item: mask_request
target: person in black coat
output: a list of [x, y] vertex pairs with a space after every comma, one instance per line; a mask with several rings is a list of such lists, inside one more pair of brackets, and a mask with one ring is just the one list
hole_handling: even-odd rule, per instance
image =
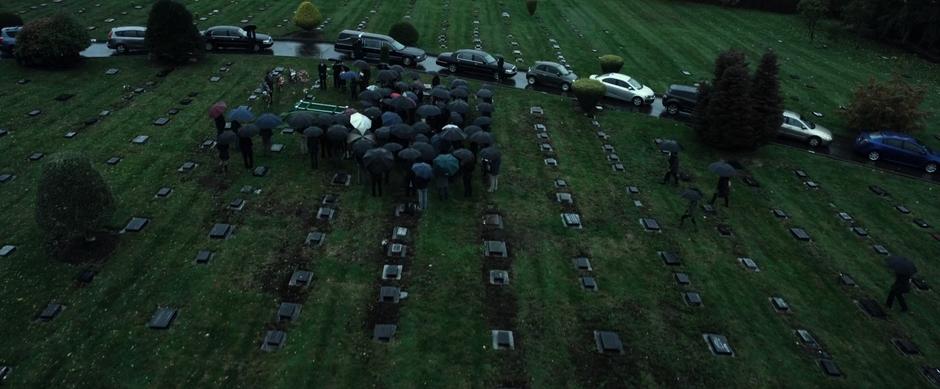
[[429, 199], [428, 190], [431, 180], [429, 179], [414, 175], [413, 180], [414, 187], [417, 193], [418, 201], [418, 205], [421, 210], [428, 210], [428, 203]]
[[253, 169], [253, 142], [251, 137], [239, 137], [239, 146], [243, 159], [246, 169]]
[[219, 165], [222, 172], [228, 172], [228, 162], [230, 158], [229, 145], [221, 143], [217, 143], [216, 147], [219, 153], [219, 157], [220, 161]]
[[686, 210], [684, 214], [680, 218], [679, 228], [683, 226], [686, 219], [689, 219], [697, 230], [696, 213], [699, 206], [699, 200], [690, 200]]
[[327, 89], [327, 77], [328, 67], [325, 62], [321, 62], [318, 66], [318, 73], [320, 85], [320, 89], [325, 90]]
[[370, 172], [370, 176], [372, 195], [374, 197], [379, 196], [377, 197], [382, 197], [382, 186], [383, 174], [379, 173]]
[[669, 166], [667, 171], [663, 179], [662, 184], [668, 183], [671, 177], [673, 179], [675, 184], [678, 185], [679, 179], [678, 175], [679, 171], [679, 166], [678, 153], [675, 152], [671, 152], [668, 161]]
[[487, 191], [493, 193], [497, 191], [498, 187], [498, 179], [501, 162], [501, 160], [497, 159], [493, 160], [489, 159], [483, 159], [482, 162], [483, 166], [483, 170], [488, 179], [488, 183], [489, 183]]
[[432, 88], [437, 86], [441, 84], [441, 80], [439, 75], [435, 74], [433, 77], [431, 82]]
[[503, 81], [505, 77], [504, 64], [505, 60], [502, 56], [498, 56], [497, 59], [497, 80], [499, 81]]
[[364, 67], [360, 72], [360, 80], [361, 90], [364, 90], [363, 91], [367, 89], [370, 83], [371, 79], [371, 68], [369, 67]]
[[311, 168], [315, 170], [318, 168], [318, 164], [320, 143], [320, 139], [311, 137], [306, 137], [306, 143], [311, 164]]
[[332, 66], [333, 80], [333, 84], [335, 89], [340, 89], [342, 81], [340, 75], [343, 70], [343, 66], [341, 62], [337, 61]]
[[729, 207], [729, 201], [731, 184], [730, 177], [720, 177], [717, 185], [716, 192], [709, 203], [713, 206], [718, 197], [724, 198], [725, 207]]
[[896, 278], [890, 289], [886, 304], [889, 309], [893, 307], [893, 301], [897, 300], [901, 308], [901, 312], [906, 312], [909, 310], [903, 295], [910, 291], [910, 275], [896, 274]]
[[226, 119], [225, 121], [224, 115], [221, 114], [214, 119], [214, 124], [217, 130], [217, 135], [221, 134], [225, 129], [226, 123]]
[[460, 169], [461, 177], [463, 182], [464, 194], [465, 197], [472, 197], [472, 178], [476, 163], [475, 160], [465, 165], [461, 165]]

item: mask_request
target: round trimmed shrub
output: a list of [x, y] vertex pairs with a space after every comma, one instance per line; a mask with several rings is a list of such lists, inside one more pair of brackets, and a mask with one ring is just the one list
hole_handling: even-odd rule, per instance
[[151, 8], [148, 19], [145, 44], [153, 60], [174, 64], [184, 64], [202, 57], [203, 53], [202, 37], [198, 29], [193, 23], [193, 17], [189, 10], [182, 4], [171, 0], [159, 0]]
[[73, 18], [65, 14], [56, 14], [51, 16], [37, 19], [27, 23], [17, 35], [15, 54], [19, 62], [27, 66], [48, 67], [69, 67], [78, 64], [81, 60], [80, 53], [90, 45], [90, 38], [84, 28]]
[[574, 82], [571, 89], [577, 100], [581, 109], [585, 112], [593, 112], [598, 104], [604, 96], [606, 92], [605, 86], [599, 81], [591, 79], [579, 79]]
[[388, 36], [390, 36], [399, 42], [407, 46], [413, 46], [417, 44], [420, 36], [414, 25], [406, 21], [401, 21], [391, 26]]
[[0, 28], [22, 26], [23, 22], [22, 18], [18, 15], [13, 13], [7, 12], [0, 12]]
[[624, 60], [621, 56], [607, 54], [599, 57], [599, 61], [602, 73], [618, 73], [622, 68], [624, 64]]
[[534, 15], [537, 9], [538, 5], [538, 0], [526, 0], [526, 6], [528, 13], [532, 16]]
[[92, 165], [89, 160], [76, 154], [67, 153], [54, 156], [44, 164], [38, 184], [36, 208], [36, 219], [47, 240], [50, 249], [54, 252], [67, 248], [88, 238], [95, 236], [114, 215], [115, 202], [110, 189], [100, 174]]
[[294, 24], [298, 27], [307, 31], [315, 29], [322, 21], [322, 16], [318, 8], [309, 1], [303, 1], [296, 10], [293, 18]]

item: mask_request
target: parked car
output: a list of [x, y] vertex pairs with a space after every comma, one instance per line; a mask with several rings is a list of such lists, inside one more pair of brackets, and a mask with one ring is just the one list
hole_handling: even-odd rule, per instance
[[14, 50], [15, 46], [16, 36], [22, 27], [7, 27], [0, 30], [0, 51], [7, 54], [13, 55]]
[[482, 50], [464, 49], [452, 52], [446, 52], [441, 54], [437, 57], [436, 64], [445, 68], [452, 73], [474, 73], [489, 76], [495, 79], [499, 78], [499, 72], [502, 72], [504, 76], [513, 77], [517, 72], [517, 67], [505, 60], [502, 69], [497, 69], [498, 63], [497, 58]]
[[826, 128], [811, 121], [792, 111], [784, 111], [782, 124], [778, 132], [779, 136], [795, 139], [806, 142], [811, 147], [828, 146], [832, 141], [832, 133]]
[[388, 47], [388, 61], [392, 63], [399, 63], [405, 66], [414, 66], [427, 58], [426, 52], [418, 48], [406, 46], [390, 36], [352, 30], [344, 30], [339, 35], [334, 46], [334, 50], [347, 56], [354, 57], [354, 45], [357, 40], [362, 39], [362, 51], [361, 58], [353, 58], [356, 59], [361, 59], [372, 62], [380, 62], [382, 54], [383, 47]]
[[590, 78], [602, 82], [606, 89], [606, 97], [630, 102], [635, 106], [639, 106], [651, 104], [655, 99], [655, 94], [651, 88], [643, 85], [636, 80], [626, 75], [618, 73], [610, 73], [601, 75], [591, 75]]
[[698, 90], [696, 86], [680, 85], [675, 84], [670, 86], [665, 94], [663, 95], [662, 102], [666, 112], [671, 115], [675, 115], [681, 112], [690, 113], [694, 111], [698, 101]]
[[124, 27], [117, 27], [113, 28], [109, 31], [107, 44], [108, 48], [115, 50], [119, 53], [127, 53], [131, 51], [144, 50], [145, 46], [144, 44], [146, 32], [146, 28], [138, 26], [128, 26]]
[[883, 160], [923, 169], [928, 173], [935, 173], [940, 162], [940, 155], [921, 143], [915, 138], [909, 135], [890, 131], [881, 131], [879, 132], [864, 132], [858, 135], [855, 140], [855, 151], [866, 156], [871, 161]]
[[205, 42], [205, 47], [207, 51], [231, 48], [238, 48], [257, 52], [272, 47], [274, 42], [269, 35], [255, 33], [252, 25], [248, 29], [232, 26], [214, 26], [202, 32]]
[[529, 69], [527, 76], [527, 81], [529, 85], [542, 85], [554, 87], [558, 87], [564, 91], [568, 91], [574, 81], [578, 79], [577, 75], [558, 63], [545, 61], [536, 61]]

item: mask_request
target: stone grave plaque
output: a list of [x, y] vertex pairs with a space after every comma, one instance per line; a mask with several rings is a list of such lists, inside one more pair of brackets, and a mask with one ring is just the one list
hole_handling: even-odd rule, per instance
[[891, 341], [894, 346], [902, 353], [906, 355], [915, 355], [920, 354], [920, 350], [914, 343], [907, 339], [899, 338], [892, 338]]
[[652, 218], [641, 218], [640, 221], [641, 226], [648, 232], [657, 232], [661, 230], [661, 228], [657, 220]]
[[489, 273], [489, 284], [496, 285], [500, 286], [509, 284], [509, 275], [508, 271], [502, 270], [491, 270]]
[[417, 215], [419, 213], [419, 209], [416, 203], [405, 203], [396, 205], [394, 212], [394, 217], [400, 217], [404, 215], [408, 215], [413, 216]]
[[487, 240], [483, 242], [484, 248], [484, 255], [487, 257], [497, 257], [504, 258], [508, 257], [508, 248], [506, 242], [502, 241], [497, 241]]
[[605, 139], [603, 140], [609, 139], [609, 135], [604, 131], [596, 131], [596, 135], [598, 138]]
[[1, 138], [9, 134], [9, 130], [2, 128], [0, 128], [0, 138]]
[[790, 308], [786, 301], [783, 298], [779, 297], [771, 297], [770, 299], [771, 303], [775, 310], [782, 312], [787, 312]]
[[556, 194], [556, 201], [563, 204], [571, 204], [573, 203], [573, 199], [571, 193], [560, 192]]
[[29, 111], [27, 114], [28, 116], [33, 117], [40, 115], [42, 112], [43, 111], [37, 109], [35, 110]]
[[845, 273], [840, 273], [839, 276], [840, 281], [844, 286], [848, 286], [853, 287], [858, 285], [856, 283], [852, 277]]
[[798, 169], [796, 170], [794, 170], [794, 172], [798, 178], [804, 179], [808, 177], [808, 175], [805, 171]]
[[283, 331], [271, 330], [267, 331], [261, 346], [261, 350], [267, 352], [271, 352], [276, 351], [282, 348], [286, 342], [287, 333]]
[[558, 165], [558, 161], [554, 158], [546, 158], [544, 159], [544, 163], [546, 166], [553, 167], [557, 167]]
[[380, 342], [390, 342], [396, 333], [397, 327], [395, 324], [378, 324], [374, 326], [373, 335], [373, 340]]
[[535, 115], [543, 115], [544, 113], [544, 111], [542, 107], [538, 106], [533, 106], [531, 107], [530, 108], [530, 114]]
[[400, 300], [401, 292], [399, 287], [384, 286], [380, 288], [379, 298], [379, 302], [390, 303], [398, 303]]
[[696, 292], [682, 292], [683, 299], [687, 305], [692, 306], [701, 306], [703, 303], [700, 294]]
[[861, 237], [866, 237], [868, 236], [868, 232], [864, 228], [855, 226], [857, 227], [852, 227], [851, 230], [853, 232], [857, 235]]
[[619, 156], [617, 154], [611, 153], [612, 154], [608, 154], [606, 158], [607, 158], [608, 162], [619, 162], [620, 160]]
[[704, 202], [700, 205], [704, 213], [709, 214], [716, 214], [716, 209], [710, 204]]
[[887, 315], [882, 308], [880, 304], [876, 301], [872, 299], [867, 298], [863, 298], [856, 301], [860, 309], [871, 317], [883, 319], [887, 317]]
[[906, 207], [902, 205], [898, 205], [894, 207], [896, 208], [895, 209], [904, 214], [908, 214], [912, 212]]
[[21, 79], [17, 81], [17, 84], [22, 85], [24, 85], [29, 83], [32, 81], [29, 79]]
[[288, 284], [290, 286], [297, 287], [301, 287], [308, 286], [312, 280], [313, 276], [313, 272], [302, 270], [297, 270], [292, 274]]
[[583, 289], [590, 291], [597, 291], [598, 287], [597, 283], [594, 277], [586, 276], [584, 277], [580, 277], [580, 283]]
[[544, 124], [538, 123], [539, 124], [534, 124], [534, 128], [537, 133], [542, 133], [547, 132], [547, 128]]
[[349, 186], [351, 181], [351, 175], [344, 173], [336, 173], [333, 177], [331, 181], [332, 185], [343, 186]]
[[514, 349], [514, 336], [512, 331], [500, 330], [491, 330], [492, 342], [492, 346], [494, 350], [508, 349], [510, 350]]
[[838, 216], [842, 221], [846, 221], [849, 222], [853, 220], [853, 219], [848, 213], [844, 212], [840, 212], [839, 211]]
[[322, 196], [321, 197], [321, 205], [328, 206], [336, 205], [338, 203], [339, 199], [338, 195], [332, 194], [326, 194]]
[[208, 264], [214, 257], [214, 252], [207, 250], [199, 250], [195, 258], [195, 263], [200, 264]]
[[727, 224], [718, 224], [716, 227], [717, 231], [718, 231], [720, 236], [725, 237], [729, 237], [733, 236], [733, 230], [731, 226]]
[[928, 291], [931, 289], [930, 286], [925, 279], [919, 278], [912, 278], [911, 283], [918, 289], [924, 291]]
[[123, 231], [132, 232], [138, 232], [142, 231], [144, 227], [151, 221], [147, 218], [133, 217], [127, 224]]
[[607, 144], [603, 144], [602, 146], [602, 150], [606, 153], [614, 153], [615, 151], [615, 149], [613, 145]]
[[44, 158], [44, 153], [38, 152], [30, 155], [28, 158], [31, 161], [38, 161]]
[[546, 141], [550, 139], [549, 135], [546, 133], [539, 133], [535, 136], [540, 140], [544, 140]]
[[593, 331], [596, 348], [599, 353], [624, 354], [624, 349], [623, 344], [619, 336], [616, 332], [608, 331]]
[[382, 280], [400, 280], [402, 276], [403, 266], [401, 265], [384, 265], [382, 272]]
[[658, 254], [665, 264], [672, 266], [677, 266], [681, 265], [681, 258], [676, 253], [669, 251], [659, 251]]
[[721, 335], [715, 334], [703, 334], [703, 337], [707, 343], [712, 353], [716, 355], [725, 356], [733, 356], [734, 354], [733, 350], [728, 342], [726, 337]]
[[158, 126], [163, 126], [169, 123], [170, 119], [165, 117], [161, 117], [159, 118], [158, 118], [153, 121], [153, 125]]
[[623, 164], [621, 163], [615, 163], [611, 165], [613, 171], [617, 172], [621, 172], [625, 171], [625, 168]]
[[888, 255], [890, 254], [886, 247], [882, 245], [873, 245], [872, 248], [875, 252], [881, 255]]
[[98, 122], [98, 118], [96, 117], [92, 117], [87, 119], [83, 122], [84, 126], [90, 126]]
[[819, 185], [814, 181], [805, 181], [804, 184], [810, 189], [819, 189]]
[[332, 221], [334, 217], [336, 212], [334, 208], [326, 207], [319, 207], [316, 218], [319, 220], [328, 221]]
[[43, 321], [52, 321], [55, 317], [59, 315], [64, 308], [61, 304], [50, 303], [39, 313], [38, 318]]
[[547, 143], [540, 143], [539, 148], [540, 146], [540, 151], [544, 152], [545, 153], [550, 153], [554, 152], [554, 150], [551, 144]]
[[680, 272], [676, 272], [674, 273], [673, 273], [675, 281], [680, 285], [690, 285], [691, 281], [689, 275], [686, 273]]
[[183, 98], [185, 99], [181, 99], [179, 102], [180, 105], [187, 105], [191, 104], [193, 100], [190, 98]]
[[0, 174], [0, 183], [7, 183], [13, 181], [16, 177], [15, 175], [7, 173], [3, 174]]
[[283, 128], [281, 131], [282, 134], [290, 135], [295, 133], [295, 131], [293, 128], [287, 127], [288, 128]]
[[159, 198], [165, 198], [169, 196], [172, 192], [172, 188], [167, 187], [163, 187], [158, 190], [158, 191], [155, 196]]
[[556, 189], [567, 188], [568, 186], [568, 184], [566, 180], [562, 179], [556, 179], [554, 182]]
[[9, 377], [9, 376], [12, 372], [12, 367], [7, 366], [3, 365], [0, 365], [0, 382], [6, 381]]
[[169, 115], [175, 115], [179, 113], [180, 111], [180, 110], [176, 108], [172, 108], [167, 111], [168, 116]]
[[197, 165], [196, 163], [191, 161], [187, 161], [182, 164], [178, 170], [179, 172], [188, 173], [195, 169]]
[[870, 191], [877, 195], [882, 196], [887, 196], [888, 192], [884, 189], [877, 185], [871, 185], [868, 187]]
[[270, 150], [270, 151], [275, 152], [279, 152], [283, 151], [285, 147], [284, 144], [272, 144]]
[[834, 377], [839, 377], [843, 375], [837, 364], [833, 360], [829, 359], [820, 359], [819, 362], [821, 367], [826, 375]]
[[81, 271], [77, 277], [77, 281], [83, 284], [87, 284], [91, 283], [96, 275], [95, 271], [90, 269], [86, 269]]
[[131, 142], [135, 144], [142, 145], [147, 143], [149, 139], [149, 136], [145, 135], [140, 135], [134, 138], [133, 138]]
[[256, 166], [252, 172], [252, 175], [256, 177], [262, 177], [266, 176], [269, 171], [269, 168], [265, 166]]
[[216, 142], [210, 139], [205, 139], [200, 145], [200, 149], [204, 151], [209, 150], [215, 147], [216, 146]]
[[562, 213], [561, 216], [564, 225], [567, 227], [579, 229], [583, 228], [582, 221], [581, 223], [580, 215], [576, 213]]
[[925, 378], [929, 381], [935, 385], [940, 385], [940, 368], [927, 366], [922, 366], [921, 371]]
[[111, 113], [111, 111], [109, 110], [103, 110], [99, 112], [98, 116], [101, 117], [106, 117], [110, 115]]
[[213, 76], [209, 78], [210, 83], [211, 82], [218, 82], [222, 79], [221, 78], [220, 76]]
[[635, 186], [628, 186], [627, 188], [627, 192], [630, 194], [639, 194], [640, 192], [639, 188]]
[[392, 240], [395, 241], [404, 241], [407, 239], [408, 235], [408, 228], [398, 226], [393, 228], [392, 235]]
[[110, 68], [106, 70], [104, 74], [107, 75], [116, 75], [119, 71], [119, 69], [115, 68]]
[[16, 246], [7, 244], [0, 247], [0, 257], [7, 257], [11, 255], [16, 249]]
[[794, 238], [801, 241], [807, 241], [811, 240], [809, 235], [806, 231], [801, 228], [790, 228], [790, 231]]
[[152, 329], [168, 329], [177, 316], [178, 312], [176, 309], [171, 308], [167, 307], [163, 307], [156, 310], [151, 319], [148, 323], [148, 327]]
[[120, 157], [116, 157], [116, 156], [108, 159], [105, 163], [112, 166], [116, 165], [121, 162], [122, 159]]
[[246, 201], [242, 199], [238, 198], [231, 200], [231, 202], [227, 205], [228, 209], [237, 211], [241, 210], [245, 207]]
[[211, 229], [208, 236], [212, 239], [225, 239], [229, 237], [234, 227], [229, 224], [220, 223], [216, 223]]
[[930, 225], [925, 221], [923, 219], [915, 218], [914, 220], [913, 218], [913, 223], [918, 226], [922, 228], [930, 228]]
[[279, 306], [277, 313], [277, 318], [278, 322], [283, 322], [296, 321], [299, 317], [301, 310], [302, 306], [301, 304], [293, 303], [282, 302]]
[[748, 257], [741, 257], [737, 260], [748, 270], [754, 272], [759, 272], [760, 270], [758, 266], [754, 260]]
[[392, 243], [388, 245], [387, 244], [386, 255], [391, 258], [404, 258], [407, 254], [407, 246], [399, 243]]
[[73, 94], [61, 94], [56, 97], [55, 96], [55, 100], [60, 102], [64, 102], [70, 99], [76, 95]]
[[327, 235], [321, 232], [315, 231], [309, 233], [306, 237], [304, 244], [308, 247], [320, 247], [324, 242]]
[[589, 258], [582, 256], [573, 259], [573, 263], [577, 270], [586, 271], [592, 271], [592, 267]]
[[795, 332], [801, 344], [815, 349], [819, 348], [819, 344], [808, 330], [802, 329], [797, 329]]

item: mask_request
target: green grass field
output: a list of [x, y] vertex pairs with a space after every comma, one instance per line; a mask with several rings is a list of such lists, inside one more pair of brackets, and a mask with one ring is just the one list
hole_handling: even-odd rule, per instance
[[[882, 301], [893, 278], [870, 246], [876, 243], [914, 259], [927, 281], [939, 274], [930, 265], [940, 243], [910, 221], [915, 217], [940, 224], [935, 186], [773, 145], [753, 154], [724, 156], [699, 145], [690, 129], [676, 122], [622, 112], [604, 112], [598, 119], [626, 167], [622, 174], [611, 171], [589, 118], [574, 113], [570, 99], [500, 87], [493, 131], [505, 155], [499, 193], [462, 198], [457, 184], [448, 202], [431, 195], [431, 208], [413, 228], [413, 249], [401, 284], [410, 295], [401, 305], [395, 341], [385, 344], [372, 342], [370, 322], [381, 268], [381, 243], [395, 224], [391, 207], [404, 199], [399, 190], [375, 200], [361, 184], [339, 189], [326, 184], [335, 171], [355, 172], [352, 162], [326, 163], [311, 173], [292, 136], [277, 134], [274, 142], [288, 145], [283, 153], [257, 156], [257, 162], [273, 169], [266, 178], [251, 177], [233, 154], [232, 172], [220, 179], [215, 172], [216, 153], [199, 151], [197, 145], [214, 133], [204, 110], [220, 98], [233, 106], [245, 101], [267, 70], [277, 65], [315, 70], [313, 60], [213, 54], [200, 64], [176, 70], [163, 79], [142, 56], [93, 60], [72, 71], [23, 70], [10, 61], [0, 61], [0, 126], [13, 132], [0, 139], [0, 172], [17, 174], [16, 180], [0, 185], [0, 244], [16, 244], [18, 250], [0, 263], [0, 365], [14, 365], [11, 386], [122, 387], [496, 387], [506, 384], [531, 387], [927, 387], [918, 369], [940, 361], [940, 335], [934, 330], [940, 304], [934, 291], [907, 294], [913, 315], [889, 314], [888, 320], [869, 319], [852, 302], [866, 296]], [[927, 85], [937, 85], [935, 66], [880, 48], [856, 48], [833, 33], [826, 50], [806, 44], [798, 21], [792, 17], [644, 0], [641, 6], [625, 2], [543, 1], [538, 12], [582, 75], [594, 69], [591, 46], [625, 55], [627, 71], [659, 89], [682, 79], [681, 68], [705, 75], [714, 54], [731, 43], [756, 54], [767, 39], [783, 39], [774, 47], [788, 59], [783, 72], [801, 74], [801, 80], [785, 79], [787, 93], [800, 97], [800, 109], [826, 105], [824, 124], [839, 127], [833, 108], [847, 96], [847, 87], [868, 77], [904, 70]], [[41, 162], [28, 162], [29, 154], [68, 151], [87, 154], [111, 186], [120, 207], [110, 227], [117, 231], [134, 215], [153, 219], [142, 233], [121, 235], [115, 252], [103, 263], [68, 264], [46, 257], [33, 213]], [[704, 167], [723, 156], [739, 160], [762, 185], [754, 189], [735, 179], [730, 208], [699, 221], [698, 229], [676, 227], [685, 205], [677, 188], [658, 184], [666, 163], [653, 142], [654, 138], [675, 138], [683, 144], [682, 164], [693, 176], [692, 184], [710, 195], [715, 179]], [[521, 1], [508, 4], [514, 21], [503, 25], [496, 2], [451, 2], [451, 46], [470, 45], [470, 9], [480, 7], [484, 46], [508, 53], [507, 33], [513, 33], [531, 60], [550, 53], [545, 31], [529, 21]], [[512, 258], [511, 286], [497, 292], [484, 281], [480, 219], [491, 203], [503, 211]], [[287, 325], [287, 347], [270, 355], [258, 349], [265, 330], [270, 328], [292, 269], [305, 267], [316, 273], [298, 322]], [[327, 36], [370, 15], [369, 30], [383, 31], [408, 9], [390, 2], [320, 3], [325, 15], [335, 17]], [[272, 27], [292, 12], [293, 4], [270, 4], [262, 15], [251, 1], [225, 6], [218, 22], [232, 23], [253, 12], [263, 30], [286, 35], [293, 29]], [[552, 180], [566, 178], [586, 228], [573, 231], [561, 226]], [[812, 352], [799, 345], [793, 329], [808, 328], [845, 373], [845, 378], [826, 378]], [[544, 167], [527, 109], [541, 105], [560, 167]], [[430, 51], [443, 13], [437, 2], [417, 0], [412, 14]], [[594, 352], [593, 330], [617, 330], [628, 352], [609, 357]], [[338, 218], [329, 228], [312, 222], [321, 194], [341, 193]], [[571, 259], [578, 255], [589, 255], [600, 290], [594, 293], [581, 290]], [[692, 286], [679, 288], [655, 252], [678, 251]], [[180, 315], [169, 331], [151, 331], [145, 325], [157, 306], [179, 307]], [[701, 335], [706, 332], [726, 334], [736, 353], [734, 358], [711, 356]], [[515, 330], [517, 350], [499, 353], [489, 347], [491, 329]], [[77, 16], [95, 21], [119, 14], [128, 4], [106, 1]], [[222, 242], [208, 239], [208, 231], [217, 221], [236, 224], [236, 237]], [[581, 45], [561, 19], [568, 16], [589, 38], [610, 29], [612, 36]], [[68, 306], [53, 322], [36, 322], [35, 315], [51, 300]], [[889, 342], [892, 337], [910, 338], [923, 355], [904, 357]], [[304, 248], [304, 237], [316, 227], [329, 229], [324, 248]], [[836, 215], [848, 211], [872, 238], [858, 239]], [[637, 219], [654, 216], [665, 226], [663, 234], [643, 233]], [[701, 293], [705, 307], [686, 307], [679, 295], [686, 289]], [[78, 287], [74, 276], [87, 267], [100, 272], [92, 284]], [[206, 267], [192, 263], [198, 249], [214, 249], [217, 257]], [[805, 227], [814, 241], [802, 244], [789, 236], [788, 227]], [[822, 188], [809, 191], [791, 170], [804, 169]], [[793, 312], [776, 314], [767, 298], [784, 296]], [[105, 109], [114, 111], [98, 123], [82, 130], [81, 122]], [[753, 257], [762, 271], [747, 273], [735, 258]], [[247, 199], [246, 209], [235, 214], [224, 207], [237, 196]], [[207, 81], [227, 61], [236, 63], [219, 83]], [[860, 286], [851, 289], [838, 284], [838, 272], [850, 273]], [[175, 172], [188, 159], [201, 164], [190, 176]], [[347, 98], [330, 90], [319, 100], [348, 105]], [[893, 197], [879, 198], [866, 189], [872, 183], [886, 188]], [[188, 5], [203, 14], [221, 5], [205, 1]], [[731, 224], [734, 237], [718, 237], [716, 224]], [[285, 111], [297, 96], [282, 96], [274, 111]], [[152, 136], [147, 146], [132, 145], [129, 140], [140, 134]], [[167, 200], [152, 197], [164, 185], [175, 189]], [[147, 90], [127, 102], [125, 86]], [[769, 209], [783, 208], [792, 218], [778, 221]], [[245, 184], [263, 189], [260, 195], [238, 193]], [[144, 20], [145, 11], [129, 11], [128, 22]], [[165, 127], [150, 125], [157, 117], [173, 118]], [[65, 103], [53, 100], [63, 92], [77, 95]], [[905, 204], [914, 215], [898, 214], [895, 204]], [[189, 106], [178, 103], [191, 92], [198, 92]], [[114, 167], [103, 162], [114, 155], [124, 159]], [[9, 8], [20, 9], [32, 3], [13, 0]], [[79, 129], [75, 139], [62, 138], [69, 129]], [[639, 195], [626, 194], [628, 185], [639, 186]], [[799, 87], [811, 78], [818, 89]], [[721, 30], [732, 23], [744, 33]], [[103, 75], [111, 67], [122, 70], [115, 76]]]

